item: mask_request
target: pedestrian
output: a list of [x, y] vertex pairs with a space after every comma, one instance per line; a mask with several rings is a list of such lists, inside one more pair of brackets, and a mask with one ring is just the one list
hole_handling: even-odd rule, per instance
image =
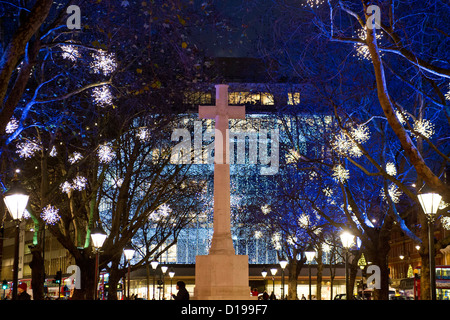
[[253, 288], [252, 293], [251, 291], [252, 295], [252, 296], [256, 296], [257, 297], [258, 296], [258, 292], [257, 288]]
[[276, 300], [276, 297], [273, 291], [270, 296], [270, 300]]
[[178, 291], [177, 295], [173, 294], [172, 293], [172, 297], [175, 299], [173, 300], [189, 300], [189, 293], [186, 289], [185, 284], [183, 281], [178, 281], [176, 285], [176, 288]]
[[26, 283], [22, 283], [18, 285], [18, 294], [17, 299], [20, 300], [31, 300], [31, 296], [27, 293], [27, 285]]
[[302, 294], [301, 300], [306, 300], [306, 296], [305, 298], [304, 294]]
[[265, 290], [262, 297], [263, 297], [263, 300], [269, 300], [269, 296], [267, 292]]

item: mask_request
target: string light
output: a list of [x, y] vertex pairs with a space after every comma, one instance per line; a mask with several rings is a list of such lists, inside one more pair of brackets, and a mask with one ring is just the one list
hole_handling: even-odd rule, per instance
[[[370, 60], [371, 58], [370, 52], [368, 46], [365, 44], [360, 43], [356, 43], [355, 42], [354, 47], [356, 51], [356, 56], [361, 60]], [[360, 29], [358, 32], [358, 36], [360, 39], [365, 41], [367, 38], [367, 33], [366, 29]], [[379, 40], [382, 38], [381, 32], [377, 34], [376, 35], [376, 39]], [[380, 53], [381, 56], [383, 56], [383, 53]]]
[[312, 8], [317, 8], [322, 4], [323, 4], [325, 0], [306, 0], [306, 5]]

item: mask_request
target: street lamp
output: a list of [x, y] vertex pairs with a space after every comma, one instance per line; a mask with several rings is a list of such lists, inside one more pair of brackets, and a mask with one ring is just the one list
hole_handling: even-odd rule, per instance
[[312, 298], [312, 291], [311, 286], [312, 288], [311, 277], [311, 264], [315, 257], [316, 253], [314, 249], [310, 244], [307, 249], [305, 251], [305, 255], [308, 263], [309, 275], [309, 300], [313, 299]]
[[4, 193], [3, 196], [5, 204], [13, 219], [16, 225], [14, 254], [13, 271], [13, 294], [12, 299], [17, 301], [18, 275], [19, 253], [19, 238], [20, 234], [19, 225], [26, 207], [28, 203], [29, 196], [26, 190], [20, 186], [18, 181], [17, 174], [17, 170], [13, 179], [11, 188]]
[[[163, 265], [162, 267], [161, 265], [162, 277], [162, 287], [163, 285], [162, 289], [163, 291], [162, 300], [166, 299], [165, 298], [165, 285], [164, 278], [166, 273], [168, 269], [169, 268], [165, 265]], [[160, 299], [161, 301], [161, 296]]]
[[265, 279], [267, 275], [267, 272], [265, 266], [261, 272], [261, 274], [264, 280], [264, 291], [266, 290], [266, 286]]
[[157, 300], [155, 298], [155, 284], [156, 270], [159, 263], [154, 257], [154, 260], [149, 263], [151, 264], [153, 271], [154, 269], [153, 280], [153, 300]]
[[429, 248], [430, 284], [431, 296], [431, 300], [436, 300], [436, 285], [435, 262], [434, 234], [434, 226], [435, 216], [437, 212], [440, 202], [442, 198], [439, 194], [432, 192], [428, 192], [424, 193], [419, 193], [417, 196], [422, 208], [424, 212], [428, 218], [428, 226]]
[[96, 254], [95, 276], [94, 280], [95, 284], [95, 295], [94, 297], [96, 301], [98, 298], [98, 288], [99, 266], [99, 253], [100, 249], [103, 245], [103, 244], [106, 239], [107, 235], [105, 231], [104, 231], [101, 226], [99, 221], [97, 226], [91, 230], [91, 234], [92, 244], [95, 250]]
[[274, 296], [274, 300], [275, 298], [275, 276], [277, 272], [277, 268], [273, 267], [270, 269], [271, 275], [272, 273], [273, 287], [273, 292], [272, 292]]
[[128, 275], [127, 294], [127, 298], [130, 299], [130, 275], [131, 259], [133, 258], [135, 251], [131, 243], [128, 243], [123, 249], [125, 257], [128, 263]]
[[350, 301], [350, 292], [348, 282], [348, 266], [347, 268], [348, 260], [348, 254], [349, 248], [353, 245], [355, 237], [348, 230], [344, 230], [340, 235], [340, 237], [345, 253], [345, 279], [346, 295], [346, 299]]
[[280, 266], [282, 270], [282, 295], [281, 299], [284, 300], [285, 296], [285, 288], [284, 275], [284, 271], [288, 263], [288, 261], [283, 257], [282, 257], [279, 262]]
[[175, 274], [175, 272], [172, 266], [169, 271], [169, 275], [171, 282], [170, 296], [172, 300], [172, 281]]

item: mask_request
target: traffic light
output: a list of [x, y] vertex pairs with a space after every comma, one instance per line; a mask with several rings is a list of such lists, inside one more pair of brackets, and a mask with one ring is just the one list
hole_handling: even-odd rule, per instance
[[55, 280], [56, 283], [60, 284], [62, 279], [62, 273], [61, 271], [57, 271], [56, 275]]
[[8, 288], [8, 284], [7, 280], [3, 280], [2, 285], [2, 289], [5, 290]]

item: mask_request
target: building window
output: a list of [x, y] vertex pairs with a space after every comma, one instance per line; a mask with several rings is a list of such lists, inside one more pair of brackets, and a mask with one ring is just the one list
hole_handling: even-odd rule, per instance
[[212, 97], [211, 93], [197, 91], [199, 92], [184, 92], [183, 98], [183, 102], [184, 104], [207, 105], [212, 103]]
[[288, 93], [288, 105], [296, 105], [300, 104], [300, 93], [298, 92], [294, 92], [292, 93]]
[[274, 99], [272, 94], [264, 92], [260, 93], [244, 92], [231, 92], [230, 91], [228, 101], [229, 99], [229, 104], [234, 105], [254, 104], [255, 105], [274, 105]]

